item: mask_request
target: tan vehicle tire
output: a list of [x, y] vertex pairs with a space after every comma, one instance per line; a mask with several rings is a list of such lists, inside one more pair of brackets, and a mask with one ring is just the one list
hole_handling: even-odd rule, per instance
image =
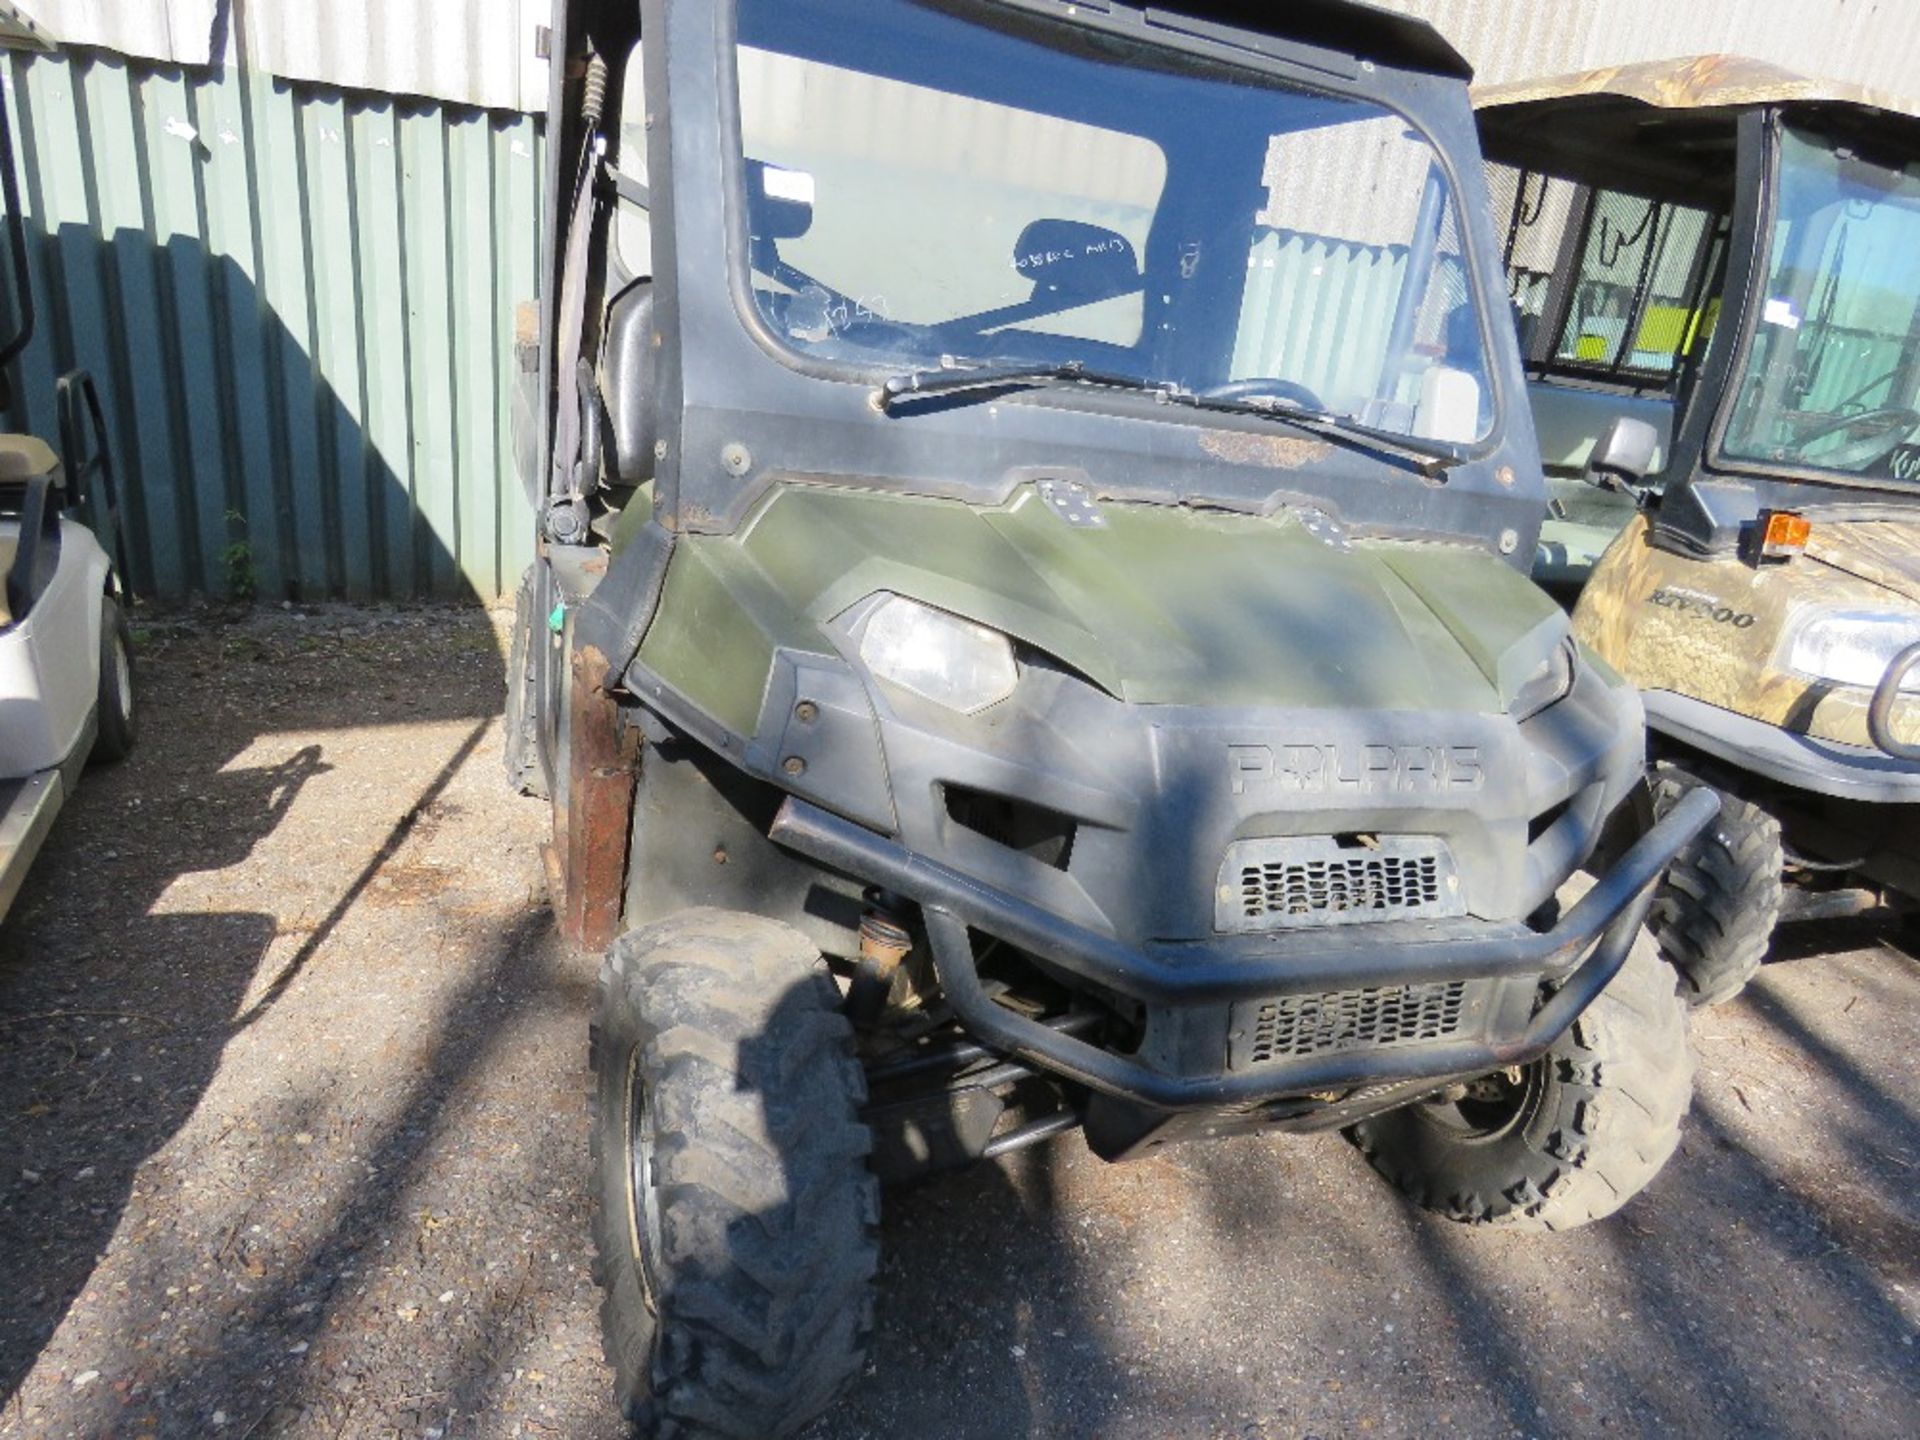
[[1358, 1122], [1347, 1133], [1376, 1170], [1419, 1205], [1455, 1221], [1531, 1231], [1572, 1229], [1611, 1214], [1651, 1182], [1674, 1152], [1692, 1097], [1693, 1062], [1687, 1036], [1687, 1012], [1670, 969], [1644, 930], [1614, 980], [1545, 1054], [1509, 1072], [1496, 1072], [1464, 1087], [1465, 1094], [1448, 1093]]
[[[1779, 823], [1761, 808], [1721, 788], [1722, 807], [1714, 823], [1678, 855], [1656, 893], [1649, 920], [1663, 954], [1680, 974], [1682, 992], [1694, 1007], [1721, 1003], [1737, 994], [1755, 974], [1765, 957], [1782, 908], [1784, 857]], [[1712, 777], [1664, 760], [1654, 767], [1653, 792], [1656, 814], [1665, 815], [1689, 789], [1712, 783]]]

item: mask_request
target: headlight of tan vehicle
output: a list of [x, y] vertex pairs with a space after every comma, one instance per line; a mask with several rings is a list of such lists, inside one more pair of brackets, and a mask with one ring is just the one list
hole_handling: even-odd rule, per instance
[[[1920, 640], [1920, 614], [1812, 607], [1797, 617], [1783, 634], [1779, 651], [1784, 668], [1809, 678], [1834, 684], [1872, 689], [1877, 685], [1897, 653]], [[1904, 693], [1920, 693], [1920, 672], [1901, 685]]]

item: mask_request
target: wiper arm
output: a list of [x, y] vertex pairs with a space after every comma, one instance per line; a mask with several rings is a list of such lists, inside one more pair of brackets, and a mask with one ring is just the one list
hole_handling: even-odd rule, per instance
[[1132, 376], [1089, 369], [1082, 362], [1044, 363], [1005, 361], [960, 368], [947, 365], [908, 372], [888, 378], [875, 394], [876, 405], [884, 412], [901, 403], [917, 399], [960, 394], [970, 391], [1047, 385], [1062, 382], [1075, 382], [1172, 394], [1167, 387]]
[[884, 412], [912, 400], [981, 391], [1072, 382], [1151, 392], [1170, 402], [1221, 412], [1258, 415], [1369, 453], [1406, 461], [1430, 478], [1443, 478], [1448, 469], [1467, 458], [1457, 453], [1440, 454], [1400, 442], [1395, 436], [1328, 413], [1302, 410], [1283, 405], [1219, 399], [1185, 390], [1173, 383], [1087, 368], [1083, 362], [1041, 363], [1004, 360], [962, 368], [950, 365], [917, 370], [889, 377], [875, 393], [876, 406]]
[[1296, 428], [1372, 454], [1407, 461], [1429, 478], [1442, 479], [1450, 468], [1464, 462], [1467, 457], [1455, 451], [1436, 453], [1401, 441], [1397, 436], [1327, 412], [1303, 410], [1281, 403], [1267, 404], [1238, 400], [1221, 399], [1183, 391], [1169, 398], [1203, 409], [1248, 414], [1277, 420]]

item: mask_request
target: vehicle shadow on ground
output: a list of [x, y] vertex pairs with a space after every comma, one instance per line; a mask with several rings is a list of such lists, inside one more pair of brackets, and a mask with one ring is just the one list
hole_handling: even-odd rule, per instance
[[[1715, 1035], [1680, 1151], [1646, 1194], [1603, 1222], [1565, 1235], [1532, 1235], [1454, 1225], [1401, 1202], [1337, 1136], [1290, 1136], [1185, 1145], [1125, 1169], [1101, 1170], [1072, 1136], [1004, 1162], [887, 1194], [885, 1270], [872, 1376], [808, 1440], [883, 1434], [1246, 1436], [1422, 1431], [1437, 1423], [1461, 1433], [1908, 1434], [1920, 1411], [1909, 1295], [1920, 1282], [1920, 1116], [1818, 1022], [1764, 974], [1741, 1002], [1738, 1032]], [[1753, 1082], [1723, 1078], [1735, 1051], [1800, 1099], [1813, 1086], [1831, 1110], [1820, 1155], [1802, 1155], [1775, 1133]], [[1826, 977], [1859, 988], [1863, 1004], [1912, 1003], [1899, 969]], [[1839, 937], [1854, 946], [1883, 932], [1857, 926]]]
[[[531, 910], [469, 961], [457, 995], [444, 1011], [426, 1047], [434, 1059], [361, 1141], [365, 1178], [321, 1198], [325, 1212], [301, 1244], [259, 1249], [263, 1279], [221, 1318], [218, 1342], [211, 1353], [157, 1363], [143, 1373], [149, 1416], [158, 1416], [161, 1435], [192, 1435], [220, 1405], [230, 1406], [240, 1431], [351, 1434], [392, 1421], [393, 1395], [378, 1397], [384, 1416], [367, 1413], [371, 1398], [354, 1387], [362, 1368], [339, 1318], [366, 1266], [418, 1232], [414, 1183], [435, 1148], [448, 1143], [444, 1112], [492, 1058], [506, 992], [522, 1003], [580, 1010], [589, 998], [549, 973], [548, 916]], [[417, 1343], [441, 1353], [415, 1400], [413, 1420], [425, 1426], [435, 1417], [486, 1413], [501, 1377], [498, 1360], [527, 1287], [527, 1255], [505, 1259], [501, 1282], [477, 1298], [479, 1314], [463, 1324], [461, 1340], [428, 1333]], [[106, 1393], [72, 1413], [81, 1433], [107, 1433], [127, 1420], [123, 1397]], [[535, 1173], [570, 1175], [580, 1168], [563, 1134], [550, 1132], [543, 1152], [529, 1159]], [[191, 1272], [194, 1257], [160, 1248], [140, 1262], [153, 1280]], [[297, 1159], [257, 1169], [250, 1181], [266, 1193], [297, 1182]], [[252, 1265], [248, 1238], [241, 1235], [242, 1263]]]
[[1115, 1405], [1130, 1382], [1099, 1341], [1100, 1321], [1085, 1306], [1071, 1232], [1077, 1227], [1072, 1200], [1062, 1192], [1056, 1171], [1079, 1138], [1072, 1135], [1004, 1158], [885, 1189], [882, 1206], [882, 1260], [873, 1344], [865, 1376], [843, 1402], [802, 1433], [806, 1440], [838, 1440], [881, 1435], [999, 1437], [1110, 1433]]
[[[1808, 1081], [1841, 1101], [1825, 1123], [1842, 1162], [1799, 1156], [1770, 1140], [1753, 1107], [1740, 1083], [1698, 1084], [1681, 1149], [1646, 1194], [1612, 1217], [1567, 1237], [1471, 1234], [1406, 1210], [1409, 1250], [1430, 1280], [1418, 1293], [1444, 1297], [1451, 1326], [1516, 1430], [1611, 1427], [1647, 1433], [1704, 1427], [1725, 1434], [1868, 1433], [1880, 1421], [1899, 1434], [1920, 1414], [1920, 1374], [1913, 1365], [1911, 1323], [1893, 1293], [1920, 1280], [1920, 1214], [1911, 1188], [1920, 1160], [1920, 1116], [1815, 1031], [1762, 974], [1738, 1002]], [[1579, 1257], [1570, 1291], [1546, 1303], [1516, 1296], [1494, 1247], [1504, 1244]], [[1821, 1363], [1809, 1373], [1808, 1337], [1817, 1336]], [[1861, 927], [1838, 938], [1857, 945], [1872, 932]], [[1847, 1385], [1880, 1387], [1866, 1403]], [[1561, 1330], [1552, 1319], [1556, 1310], [1573, 1324]]]
[[[92, 776], [33, 871], [13, 920], [0, 935], [0, 1113], [10, 1134], [8, 1172], [0, 1175], [0, 1272], [20, 1280], [0, 1327], [0, 1401], [10, 1395], [90, 1274], [95, 1258], [117, 1226], [140, 1163], [170, 1137], [195, 1106], [218, 1064], [234, 1009], [276, 933], [272, 916], [246, 912], [154, 915], [153, 905], [179, 871], [124, 877], [120, 862], [139, 840], [88, 821], [115, 807], [112, 780]], [[196, 803], [241, 823], [217, 831], [211, 844], [177, 856], [180, 872], [237, 865], [275, 824], [310, 776], [327, 768], [315, 746], [279, 765], [191, 774]], [[170, 989], [208, 1003], [185, 1008], [154, 992], [163, 973]]]
[[[318, 746], [255, 764], [253, 742], [291, 728], [348, 729], [380, 719], [476, 719], [494, 709], [498, 695], [410, 692], [406, 677], [370, 674], [361, 694], [318, 693], [299, 671], [262, 666], [254, 676], [185, 673], [145, 718], [144, 743], [125, 767], [87, 772], [0, 933], [0, 1266], [11, 1294], [0, 1316], [0, 1413], [80, 1290], [133, 1193], [140, 1164], [172, 1136], [201, 1100], [229, 1040], [272, 1008], [479, 738], [479, 732], [412, 806], [353, 886], [293, 934], [266, 908], [175, 902], [179, 882], [235, 868], [274, 833], [301, 790], [332, 767]], [[69, 224], [43, 231], [37, 198], [27, 221], [35, 289], [66, 322], [44, 326], [20, 361], [7, 423], [57, 443], [52, 376], [83, 365], [98, 381], [121, 489], [124, 538], [136, 589], [228, 587], [241, 594], [312, 599], [373, 588], [436, 590], [477, 611], [456, 556], [359, 418], [369, 401], [363, 376], [348, 377], [346, 399], [237, 263], [180, 234], [158, 244], [150, 230]], [[187, 358], [201, 342], [225, 347], [244, 387], [208, 387]], [[166, 305], [209, 327], [183, 339], [155, 318]], [[225, 473], [226, 495], [215, 505], [203, 477]], [[136, 662], [153, 621], [136, 610]], [[239, 648], [214, 668], [240, 670], [251, 662]]]
[[[0, 1272], [20, 1279], [0, 1320], [0, 1411], [82, 1290], [110, 1237], [128, 1221], [143, 1165], [195, 1111], [233, 1039], [268, 1014], [494, 722], [482, 718], [328, 910], [290, 925], [264, 910], [191, 908], [199, 902], [169, 898], [180, 881], [239, 868], [282, 822], [306, 785], [332, 771], [321, 744], [303, 744], [282, 760], [256, 765], [193, 715], [196, 694], [171, 693], [164, 683], [150, 693], [142, 746], [122, 768], [90, 772], [58, 823], [0, 937], [0, 1112], [9, 1164], [0, 1174]], [[305, 707], [303, 725], [352, 724], [367, 712], [337, 698]]]

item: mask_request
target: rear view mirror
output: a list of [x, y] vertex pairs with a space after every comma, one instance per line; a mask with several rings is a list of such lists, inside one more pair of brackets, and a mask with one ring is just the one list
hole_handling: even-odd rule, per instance
[[1034, 283], [1034, 298], [1061, 302], [1086, 303], [1123, 294], [1140, 287], [1141, 277], [1133, 244], [1118, 232], [1089, 223], [1049, 218], [1033, 221], [1024, 228], [1016, 242], [1013, 260], [1015, 270]]
[[749, 231], [752, 238], [762, 241], [797, 239], [807, 234], [813, 220], [814, 176], [808, 172], [774, 166], [761, 161], [749, 160], [746, 164], [746, 173]]
[[1660, 437], [1655, 427], [1643, 420], [1626, 416], [1616, 416], [1595, 443], [1586, 464], [1585, 479], [1600, 488], [1632, 490], [1643, 480], [1652, 468]]

